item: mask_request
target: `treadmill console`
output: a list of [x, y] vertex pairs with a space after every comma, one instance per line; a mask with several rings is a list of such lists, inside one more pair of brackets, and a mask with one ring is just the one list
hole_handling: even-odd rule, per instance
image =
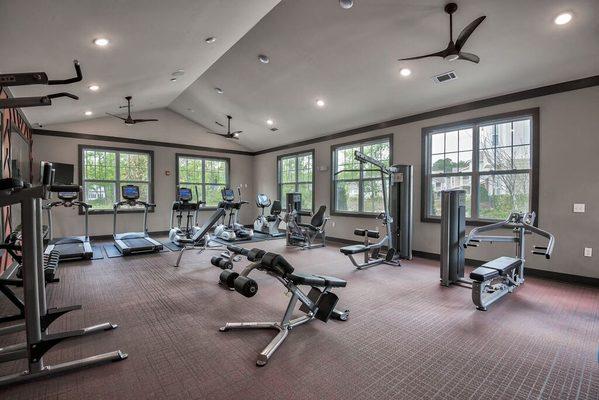
[[124, 185], [126, 186], [122, 186], [122, 195], [123, 199], [128, 200], [138, 200], [140, 196], [139, 187], [140, 186], [132, 185]]
[[231, 202], [234, 201], [235, 197], [235, 193], [233, 189], [227, 188], [223, 188], [221, 191], [221, 193], [223, 201], [227, 202]]
[[78, 197], [79, 193], [77, 192], [59, 192], [57, 195], [57, 197], [61, 200], [68, 202], [75, 200]]

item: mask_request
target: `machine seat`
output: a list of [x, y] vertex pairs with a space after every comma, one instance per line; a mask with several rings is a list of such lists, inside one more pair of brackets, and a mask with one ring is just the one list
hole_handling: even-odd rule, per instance
[[272, 222], [277, 220], [277, 216], [275, 215], [269, 215], [265, 217], [268, 222]]
[[487, 268], [483, 266], [482, 266], [473, 270], [470, 274], [470, 279], [475, 280], [473, 281], [483, 282], [499, 276], [499, 272], [495, 269]]
[[370, 248], [370, 246], [366, 246], [361, 244], [358, 244], [354, 245], [347, 246], [340, 248], [340, 252], [345, 255], [357, 254], [367, 252]]
[[309, 229], [310, 230], [314, 231], [318, 231], [319, 229], [319, 227], [310, 224], [300, 223], [299, 222], [298, 226]]
[[493, 269], [498, 271], [500, 275], [505, 276], [515, 268], [522, 266], [522, 260], [511, 257], [502, 256], [502, 257], [497, 258], [486, 263], [482, 267]]
[[380, 232], [366, 229], [355, 229], [354, 231], [354, 235], [360, 236], [362, 237], [367, 236], [371, 238], [376, 238], [376, 239], [380, 238]]
[[294, 284], [299, 285], [306, 285], [316, 287], [345, 287], [347, 283], [346, 281], [341, 279], [329, 276], [309, 274], [309, 273], [294, 272], [286, 275]]

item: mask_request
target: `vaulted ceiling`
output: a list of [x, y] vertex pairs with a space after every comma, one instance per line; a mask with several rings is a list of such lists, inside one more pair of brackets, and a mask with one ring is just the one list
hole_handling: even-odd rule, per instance
[[[243, 130], [239, 144], [254, 150], [295, 142], [381, 121], [492, 96], [599, 74], [599, 3], [595, 0], [548, 1], [544, 0], [462, 0], [454, 17], [454, 36], [476, 16], [488, 16], [469, 40], [464, 50], [481, 56], [480, 64], [437, 58], [400, 62], [396, 59], [443, 50], [449, 35], [448, 16], [443, 12], [444, 0], [356, 0], [350, 10], [340, 8], [337, 0], [268, 0], [140, 1], [63, 1], [48, 11], [47, 2], [6, 0], [0, 6], [2, 18], [1, 71], [46, 70], [53, 76], [69, 75], [71, 58], [79, 57], [86, 71], [86, 82], [73, 90], [82, 97], [79, 102], [57, 101], [54, 107], [25, 110], [30, 121], [48, 124], [85, 119], [82, 112], [91, 108], [96, 113], [115, 112], [123, 95], [134, 94], [135, 111], [166, 106], [209, 130], [223, 130], [214, 121], [225, 122], [225, 114], [233, 115], [233, 130]], [[434, 83], [431, 76], [453, 70], [459, 79], [443, 84]], [[566, 9], [574, 14], [571, 24], [556, 26], [552, 18]], [[95, 49], [90, 40], [100, 35], [110, 36], [112, 43], [105, 49]], [[48, 89], [31, 87], [14, 90], [16, 95], [27, 95]], [[187, 73], [172, 84], [170, 73], [182, 67]], [[92, 81], [101, 85], [101, 91], [90, 93], [86, 85]], [[410, 68], [413, 74], [406, 78], [399, 76], [400, 68]], [[203, 41], [206, 36], [217, 36], [217, 41], [209, 46]], [[268, 65], [258, 62], [259, 53], [270, 57]], [[272, 119], [278, 132], [271, 132], [265, 120]], [[315, 105], [317, 98], [326, 101], [322, 109]], [[223, 88], [220, 95], [214, 87]]]

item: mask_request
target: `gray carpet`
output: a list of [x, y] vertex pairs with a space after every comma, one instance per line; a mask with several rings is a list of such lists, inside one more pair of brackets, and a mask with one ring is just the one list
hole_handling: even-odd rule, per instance
[[[264, 321], [281, 319], [288, 299], [280, 282], [258, 271], [254, 276], [260, 287], [258, 294], [250, 299], [222, 289], [216, 284], [220, 271], [208, 263], [214, 252], [195, 253], [190, 251], [179, 268], [171, 267], [178, 254], [170, 252], [100, 260], [59, 269], [60, 284], [49, 285], [49, 306], [81, 303], [84, 309], [62, 317], [52, 325], [51, 332], [107, 321], [120, 324], [117, 330], [61, 343], [48, 353], [48, 364], [117, 349], [130, 353], [125, 361], [0, 390], [0, 399], [278, 399], [599, 399], [599, 374], [596, 349], [599, 342], [599, 289], [529, 277], [523, 286], [484, 312], [475, 310], [468, 289], [458, 287], [444, 288], [439, 285], [438, 262], [420, 259], [404, 261], [402, 267], [380, 266], [357, 272], [335, 246], [304, 251], [285, 247], [283, 241], [264, 241], [257, 247], [280, 252], [299, 270], [334, 275], [349, 281], [347, 288], [337, 290], [340, 307], [352, 309], [348, 322], [330, 321], [326, 324], [318, 321], [294, 329], [266, 367], [255, 367], [256, 354], [274, 337], [272, 331], [217, 331], [226, 321]], [[24, 362], [0, 364], [0, 374], [24, 370]], [[22, 334], [0, 336], [0, 347], [18, 341]], [[7, 303], [0, 298], [0, 313]], [[238, 271], [246, 262], [235, 265]]]

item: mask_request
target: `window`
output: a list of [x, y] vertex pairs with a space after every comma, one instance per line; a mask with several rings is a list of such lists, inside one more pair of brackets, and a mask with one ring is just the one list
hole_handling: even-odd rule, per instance
[[287, 193], [298, 192], [302, 195], [301, 203], [302, 211], [309, 212], [313, 212], [314, 192], [313, 186], [314, 174], [314, 150], [306, 152], [283, 155], [278, 157], [278, 196], [281, 202], [282, 208], [286, 207], [286, 200], [285, 198]]
[[536, 195], [538, 184], [534, 168], [538, 145], [538, 109], [483, 118], [447, 125], [423, 129], [423, 156], [425, 173], [423, 177], [424, 198], [423, 211], [423, 220], [437, 220], [441, 213], [441, 190], [460, 188], [466, 190], [466, 217], [471, 221], [503, 220], [513, 211], [538, 211]]
[[83, 200], [92, 206], [90, 212], [112, 211], [114, 203], [121, 200], [121, 187], [130, 184], [140, 186], [140, 200], [149, 202], [153, 200], [152, 173], [153, 151], [148, 151], [99, 147], [80, 146], [80, 174], [83, 187]]
[[219, 202], [222, 201], [221, 190], [224, 187], [229, 185], [229, 159], [225, 158], [216, 158], [204, 156], [185, 155], [177, 154], [177, 185], [180, 187], [186, 187], [191, 188], [194, 198], [201, 200], [206, 202], [206, 207], [217, 207]]
[[362, 164], [355, 160], [354, 151], [359, 151], [389, 166], [391, 162], [391, 136], [366, 141], [339, 145], [332, 147], [333, 183], [332, 198], [333, 211], [337, 213], [368, 214], [377, 214], [384, 211], [383, 196], [380, 175], [379, 171], [369, 171], [373, 168], [366, 163]]

